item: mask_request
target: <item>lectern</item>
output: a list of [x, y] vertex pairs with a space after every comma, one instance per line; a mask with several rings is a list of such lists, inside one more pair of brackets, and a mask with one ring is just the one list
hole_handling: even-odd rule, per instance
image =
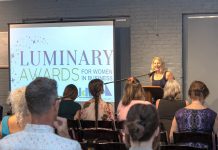
[[163, 89], [159, 86], [143, 86], [143, 88], [145, 92], [146, 96], [151, 103], [155, 104], [157, 99], [161, 99], [163, 96]]

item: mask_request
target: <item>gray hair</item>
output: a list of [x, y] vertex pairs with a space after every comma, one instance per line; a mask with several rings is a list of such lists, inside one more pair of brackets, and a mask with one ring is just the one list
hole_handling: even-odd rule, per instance
[[165, 85], [164, 90], [164, 94], [163, 98], [165, 99], [169, 99], [172, 100], [182, 98], [180, 97], [181, 89], [179, 83], [175, 80], [168, 80]]
[[38, 77], [34, 80], [27, 86], [25, 95], [26, 97], [27, 105], [31, 114], [36, 115], [41, 115], [47, 113], [50, 108], [51, 108], [52, 104], [52, 103], [57, 97], [57, 83], [55, 80], [44, 77]]
[[10, 92], [9, 96], [7, 100], [7, 104], [10, 104], [12, 109], [12, 113], [15, 115], [17, 122], [20, 127], [24, 127], [26, 123], [25, 117], [30, 116], [30, 113], [27, 107], [27, 105], [25, 97], [25, 93], [26, 87], [23, 87], [16, 89]]

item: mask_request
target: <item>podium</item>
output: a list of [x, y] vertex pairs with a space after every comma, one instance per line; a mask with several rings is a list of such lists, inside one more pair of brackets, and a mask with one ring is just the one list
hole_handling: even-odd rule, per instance
[[146, 97], [148, 100], [149, 101], [153, 104], [155, 104], [157, 99], [161, 99], [163, 96], [163, 89], [159, 86], [143, 86], [143, 88], [145, 92]]

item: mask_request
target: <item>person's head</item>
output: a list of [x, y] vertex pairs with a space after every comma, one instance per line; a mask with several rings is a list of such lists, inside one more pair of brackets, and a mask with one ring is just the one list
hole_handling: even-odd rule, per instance
[[126, 82], [124, 89], [124, 94], [122, 98], [122, 104], [126, 106], [127, 105], [133, 100], [145, 100], [145, 95], [144, 88], [143, 90], [141, 83], [140, 85], [140, 81], [136, 78], [134, 77], [130, 77]]
[[89, 87], [89, 91], [91, 95], [95, 98], [96, 97], [100, 97], [100, 96], [103, 92], [104, 91], [103, 86], [103, 81], [99, 79], [94, 79], [90, 81], [88, 87]]
[[27, 105], [32, 116], [41, 116], [47, 114], [47, 113], [54, 105], [56, 112], [54, 113], [58, 113], [58, 110], [56, 102], [57, 96], [57, 83], [55, 80], [44, 77], [38, 77], [34, 80], [27, 86], [25, 95], [26, 97]]
[[164, 90], [164, 94], [163, 98], [166, 99], [172, 100], [180, 98], [181, 89], [179, 83], [175, 80], [168, 80], [165, 85]]
[[70, 84], [66, 86], [63, 94], [63, 97], [68, 98], [72, 99], [70, 100], [75, 100], [76, 99], [78, 95], [78, 91], [77, 87], [73, 84]]
[[131, 143], [138, 142], [138, 143], [148, 141], [152, 138], [152, 140], [159, 135], [159, 116], [156, 109], [153, 105], [137, 104], [135, 104], [130, 108], [128, 112], [127, 117], [125, 124], [127, 134], [128, 136], [129, 134]]
[[209, 90], [205, 83], [204, 83], [201, 81], [193, 81], [190, 86], [188, 91], [189, 97], [193, 100], [198, 100], [202, 101], [202, 100], [206, 99], [206, 98], [209, 94]]
[[165, 62], [163, 61], [164, 60], [159, 57], [154, 57], [151, 64], [151, 71], [155, 71], [159, 70], [160, 72], [164, 72], [165, 70]]
[[26, 87], [22, 87], [17, 89], [16, 89], [10, 92], [9, 96], [7, 100], [7, 103], [11, 105], [12, 112], [15, 116], [18, 124], [20, 127], [24, 127], [26, 123], [27, 120], [24, 118], [29, 117], [30, 117], [30, 113], [27, 107], [27, 105], [25, 97], [25, 93]]

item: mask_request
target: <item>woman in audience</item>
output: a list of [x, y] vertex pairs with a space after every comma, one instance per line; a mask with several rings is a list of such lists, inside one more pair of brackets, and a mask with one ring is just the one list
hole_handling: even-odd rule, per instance
[[126, 84], [124, 90], [124, 94], [121, 100], [118, 105], [117, 112], [117, 119], [121, 121], [126, 120], [126, 118], [129, 108], [133, 105], [137, 103], [147, 104], [151, 104], [150, 102], [146, 101], [144, 90], [141, 85], [138, 79], [134, 77], [130, 77], [126, 82]]
[[[207, 86], [203, 82], [199, 81], [195, 81], [191, 83], [188, 93], [192, 101], [191, 104], [177, 111], [173, 120], [173, 121], [170, 133], [170, 139], [172, 143], [173, 141], [173, 132], [202, 132], [213, 133], [211, 132], [217, 133], [218, 129], [218, 118], [217, 113], [204, 105], [205, 101], [205, 100], [209, 94], [209, 90]], [[193, 143], [187, 143], [187, 145], [198, 147], [200, 148], [205, 146], [205, 145], [197, 143], [197, 145]]]
[[181, 108], [186, 107], [184, 106], [188, 105], [188, 102], [184, 100], [181, 100], [181, 89], [179, 83], [175, 80], [168, 80], [164, 88], [164, 94], [163, 99], [160, 99], [156, 101], [156, 107], [158, 110], [160, 118], [161, 125], [162, 129], [161, 127], [162, 132], [164, 130], [166, 130], [169, 134], [171, 126], [173, 118], [175, 114], [175, 112]]
[[78, 90], [76, 86], [72, 84], [70, 84], [66, 86], [63, 94], [63, 98], [61, 102], [60, 103], [58, 115], [59, 116], [69, 119], [73, 119], [75, 120], [80, 119], [80, 113], [81, 107], [79, 103], [75, 102], [76, 97], [77, 99], [78, 94]]
[[21, 87], [23, 88], [19, 88], [11, 92], [7, 100], [7, 103], [11, 105], [12, 113], [14, 115], [10, 116], [4, 116], [1, 123], [0, 129], [0, 133], [1, 137], [3, 137], [16, 132], [20, 131], [24, 129], [25, 125], [31, 121], [31, 117], [27, 107], [25, 96], [25, 91], [26, 87]]
[[158, 142], [159, 130], [159, 117], [155, 107], [152, 105], [138, 104], [134, 104], [129, 110], [126, 121], [124, 126], [125, 128], [126, 136], [127, 140], [129, 136], [130, 143], [127, 142], [129, 141], [125, 141], [127, 145], [130, 144], [130, 150], [149, 150], [158, 149], [159, 141]]
[[114, 118], [114, 110], [111, 104], [107, 102], [106, 102], [101, 98], [101, 94], [102, 94], [104, 90], [103, 87], [103, 81], [99, 79], [94, 79], [90, 81], [88, 87], [89, 85], [89, 91], [93, 98], [88, 101], [84, 103], [83, 108], [81, 112], [81, 119], [84, 120], [113, 120]]
[[174, 79], [174, 78], [173, 74], [169, 71], [166, 70], [165, 66], [165, 62], [159, 57], [154, 57], [151, 64], [151, 72], [150, 79], [152, 82], [152, 86], [161, 86], [159, 87], [164, 88], [165, 85], [168, 80], [173, 79]]

